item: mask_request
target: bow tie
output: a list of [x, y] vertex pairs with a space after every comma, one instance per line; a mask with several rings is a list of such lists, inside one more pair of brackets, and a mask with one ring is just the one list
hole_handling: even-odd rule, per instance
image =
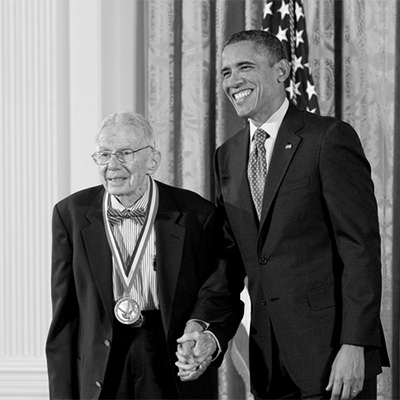
[[142, 225], [144, 224], [145, 218], [146, 216], [144, 208], [140, 208], [133, 210], [124, 209], [123, 211], [118, 210], [111, 207], [108, 207], [107, 213], [108, 219], [111, 224], [112, 225], [116, 225], [120, 224], [122, 220], [127, 218], [132, 220]]

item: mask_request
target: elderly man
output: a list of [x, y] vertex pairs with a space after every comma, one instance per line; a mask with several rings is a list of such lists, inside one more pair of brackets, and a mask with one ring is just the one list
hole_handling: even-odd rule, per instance
[[[53, 320], [49, 331], [46, 349], [51, 399], [217, 399], [217, 377], [215, 368], [210, 367], [198, 381], [185, 383], [178, 378], [175, 363], [176, 340], [182, 333], [207, 328], [207, 335], [216, 338], [223, 353], [241, 318], [242, 308], [240, 301], [230, 301], [228, 288], [223, 286], [224, 263], [217, 264], [215, 248], [218, 242], [218, 228], [213, 205], [195, 193], [166, 185], [151, 178], [159, 166], [161, 157], [156, 148], [152, 127], [142, 116], [130, 113], [115, 113], [105, 118], [97, 135], [97, 151], [91, 156], [97, 165], [103, 185], [92, 187], [70, 195], [55, 206], [53, 216], [52, 279]], [[221, 301], [202, 315], [206, 320], [189, 322], [198, 292], [208, 278], [217, 293], [222, 294]]]

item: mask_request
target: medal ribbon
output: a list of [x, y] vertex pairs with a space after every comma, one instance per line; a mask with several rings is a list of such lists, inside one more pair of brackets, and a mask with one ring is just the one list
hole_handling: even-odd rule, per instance
[[[109, 193], [106, 191], [103, 198], [103, 216], [107, 239], [111, 250], [115, 260], [114, 266], [123, 285], [125, 294], [128, 295], [131, 290], [133, 283], [133, 277], [137, 271], [150, 236], [151, 231], [153, 227], [157, 212], [159, 199], [157, 183], [149, 177], [149, 197], [145, 221], [142, 227], [132, 255], [125, 262], [107, 217], [107, 209], [109, 201]], [[128, 276], [124, 272], [129, 270]]]

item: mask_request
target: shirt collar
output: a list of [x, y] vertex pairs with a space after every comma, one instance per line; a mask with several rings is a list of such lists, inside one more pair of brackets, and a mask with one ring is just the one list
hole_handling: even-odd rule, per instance
[[126, 209], [133, 210], [135, 210], [139, 208], [143, 208], [146, 211], [149, 200], [149, 190], [151, 183], [151, 177], [147, 175], [148, 182], [147, 189], [143, 195], [136, 201], [134, 205], [128, 208], [127, 208], [120, 203], [116, 196], [112, 195], [110, 195], [111, 207], [119, 210], [122, 211]]
[[[284, 101], [278, 110], [265, 122], [259, 127], [269, 134], [270, 137], [275, 140], [277, 136], [280, 126], [287, 111], [289, 107], [289, 100], [285, 97]], [[254, 134], [257, 128], [249, 118], [250, 136], [250, 141], [253, 141]]]

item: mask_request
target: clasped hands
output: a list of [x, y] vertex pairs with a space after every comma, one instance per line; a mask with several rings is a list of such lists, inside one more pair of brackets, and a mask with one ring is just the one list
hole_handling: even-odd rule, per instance
[[175, 364], [179, 369], [178, 375], [182, 381], [189, 381], [194, 380], [200, 377], [211, 363], [213, 355], [217, 349], [217, 345], [215, 339], [211, 333], [203, 331], [203, 327], [195, 321], [189, 321], [185, 328], [184, 335], [177, 340], [178, 343], [176, 355], [178, 360]]

